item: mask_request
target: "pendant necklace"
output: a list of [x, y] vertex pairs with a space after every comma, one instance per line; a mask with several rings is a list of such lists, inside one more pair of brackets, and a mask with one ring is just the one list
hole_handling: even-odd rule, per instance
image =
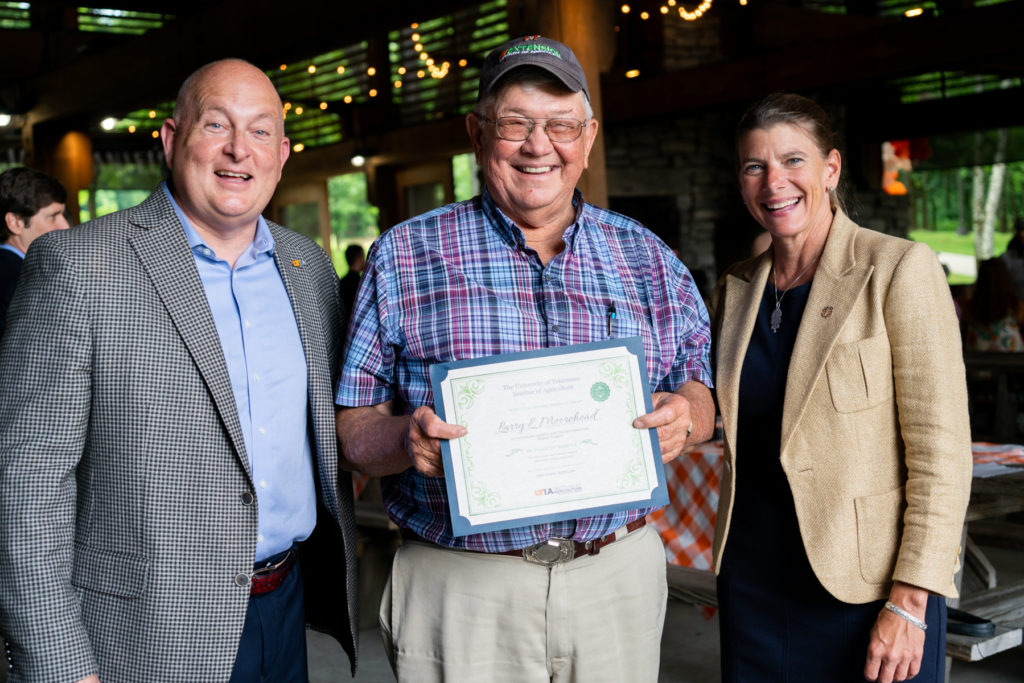
[[770, 316], [770, 328], [773, 333], [777, 333], [782, 321], [781, 302], [785, 295], [794, 284], [800, 280], [800, 279], [815, 262], [818, 258], [816, 255], [806, 267], [791, 281], [790, 286], [783, 290], [781, 296], [778, 290], [774, 267], [774, 262], [772, 265], [773, 290], [775, 299], [775, 307]]

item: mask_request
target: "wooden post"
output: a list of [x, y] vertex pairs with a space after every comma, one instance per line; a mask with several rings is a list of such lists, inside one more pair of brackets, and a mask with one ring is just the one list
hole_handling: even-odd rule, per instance
[[23, 129], [22, 136], [25, 153], [25, 164], [52, 176], [62, 184], [68, 194], [66, 205], [72, 225], [80, 223], [79, 190], [91, 188], [94, 172], [91, 139], [81, 130], [85, 128], [66, 121], [32, 125], [30, 116]]
[[602, 123], [601, 73], [609, 69], [614, 58], [615, 38], [610, 3], [605, 0], [562, 0], [556, 3], [545, 0], [527, 0], [518, 14], [510, 17], [510, 31], [513, 36], [538, 34], [563, 42], [573, 50], [585, 72], [595, 118], [599, 124], [598, 134], [589, 159], [588, 169], [583, 174], [578, 185], [587, 202], [600, 206], [608, 206], [607, 177]]

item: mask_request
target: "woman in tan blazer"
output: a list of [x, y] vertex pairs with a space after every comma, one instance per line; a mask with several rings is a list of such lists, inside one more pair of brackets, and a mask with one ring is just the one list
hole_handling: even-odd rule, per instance
[[772, 236], [772, 246], [761, 255], [731, 267], [717, 285], [713, 305], [717, 346], [717, 391], [725, 432], [725, 463], [715, 537], [724, 681], [860, 681], [943, 680], [946, 605], [940, 596], [953, 596], [961, 533], [969, 492], [972, 465], [964, 372], [956, 316], [941, 267], [929, 247], [857, 227], [839, 207], [836, 192], [842, 164], [823, 110], [801, 96], [776, 94], [750, 107], [737, 132], [740, 190], [749, 212]]

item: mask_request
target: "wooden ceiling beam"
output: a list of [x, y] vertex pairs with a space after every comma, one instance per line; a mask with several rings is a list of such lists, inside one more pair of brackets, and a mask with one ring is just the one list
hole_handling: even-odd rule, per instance
[[[962, 71], [988, 63], [997, 63], [1008, 69], [1024, 69], [1024, 54], [1019, 47], [1020, 36], [1024, 33], [1024, 13], [1020, 12], [1020, 1], [976, 9], [950, 17], [926, 17], [909, 20], [895, 20], [879, 27], [819, 41], [811, 32], [807, 42], [744, 57], [640, 79], [606, 76], [602, 81], [605, 121], [612, 122], [649, 118], [696, 109], [748, 101], [774, 91], [807, 91], [867, 82], [946, 69]], [[772, 5], [755, 5], [755, 11], [774, 12]]]
[[[344, 46], [424, 17], [421, 3], [405, 2], [339, 4], [333, 0], [311, 0], [299, 3], [282, 3], [269, 0], [225, 0], [197, 13], [180, 16], [163, 27], [42, 75], [32, 82], [34, 92], [27, 93], [30, 104], [29, 118], [35, 122], [84, 114], [121, 113], [173, 99], [182, 80], [200, 65], [223, 57], [240, 56], [264, 67], [292, 54], [310, 56], [318, 51]], [[430, 9], [430, 16], [442, 15], [472, 4], [467, 0], [438, 0]]]

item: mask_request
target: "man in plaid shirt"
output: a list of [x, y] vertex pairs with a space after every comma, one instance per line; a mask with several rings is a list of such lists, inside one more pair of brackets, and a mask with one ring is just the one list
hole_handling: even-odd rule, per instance
[[[711, 436], [713, 425], [707, 313], [689, 272], [661, 241], [635, 221], [585, 203], [575, 188], [597, 133], [582, 67], [565, 44], [533, 35], [508, 42], [488, 56], [481, 73], [479, 102], [466, 124], [487, 186], [482, 195], [417, 217], [388, 231], [372, 247], [354, 309], [349, 343], [336, 395], [338, 432], [350, 467], [383, 478], [385, 505], [406, 541], [397, 553], [379, 614], [391, 664], [399, 680], [586, 681], [656, 681], [666, 596], [665, 557], [657, 532], [643, 526], [647, 508], [459, 537], [452, 534], [440, 449], [441, 440], [463, 437], [466, 428], [443, 422], [435, 413], [428, 369], [431, 363], [635, 336], [643, 340], [654, 410], [633, 422], [636, 429], [656, 428], [664, 461]], [[551, 544], [567, 549], [569, 558], [537, 563], [536, 550]]]

